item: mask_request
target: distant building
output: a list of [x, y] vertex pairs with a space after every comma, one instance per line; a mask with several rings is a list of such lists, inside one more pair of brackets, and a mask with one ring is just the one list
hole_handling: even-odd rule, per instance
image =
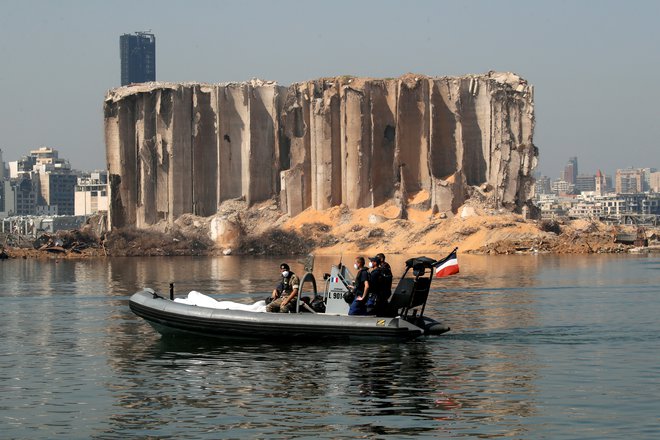
[[77, 175], [72, 171], [68, 160], [59, 158], [58, 150], [47, 147], [42, 147], [38, 149], [30, 151], [29, 160], [33, 164], [31, 170], [34, 179], [39, 179], [39, 190], [40, 196], [37, 202], [38, 207], [37, 212], [43, 215], [73, 215], [75, 210], [74, 199], [74, 192], [77, 179]]
[[651, 191], [654, 192], [659, 192], [660, 194], [660, 172], [655, 171], [657, 172], [654, 172], [650, 173], [649, 180], [649, 186]]
[[562, 179], [558, 179], [558, 180], [553, 181], [551, 187], [552, 192], [556, 194], [567, 194], [571, 193], [573, 189], [573, 185], [566, 181]]
[[617, 169], [615, 179], [615, 191], [619, 194], [632, 194], [640, 192], [643, 192], [644, 182], [643, 170], [636, 168], [629, 168], [627, 169]]
[[63, 170], [59, 171], [51, 171], [43, 173], [39, 172], [40, 190], [40, 196], [39, 205], [49, 205], [49, 214], [54, 215], [74, 215], [75, 210], [74, 195], [75, 188], [77, 181], [77, 176], [69, 170]]
[[11, 187], [11, 182], [7, 179], [0, 179], [0, 219], [8, 215], [6, 207], [6, 202], [8, 198], [12, 196]]
[[595, 185], [594, 192], [595, 190], [596, 195], [601, 196], [608, 192], [609, 188], [607, 182], [606, 177], [599, 168], [594, 179]]
[[562, 174], [562, 179], [570, 184], [575, 184], [578, 173], [578, 162], [577, 157], [571, 157], [566, 165]]
[[642, 168], [643, 182], [642, 186], [642, 190], [645, 192], [651, 191], [651, 175], [656, 172], [657, 172], [657, 168]]
[[575, 185], [575, 189], [578, 193], [582, 192], [595, 191], [596, 189], [596, 176], [592, 175], [581, 174], [576, 177]]
[[2, 149], [0, 149], [0, 181], [5, 178], [6, 173], [5, 169], [5, 165], [3, 159]]
[[32, 165], [44, 165], [60, 163], [63, 161], [59, 158], [59, 154], [58, 150], [48, 147], [42, 147], [30, 151], [30, 156]]
[[75, 216], [89, 216], [101, 211], [108, 211], [108, 184], [107, 171], [96, 171], [85, 176], [79, 177], [75, 191]]
[[39, 192], [39, 181], [31, 178], [26, 175], [17, 179], [9, 181], [5, 181], [4, 190], [5, 196], [4, 211], [6, 216], [17, 215], [17, 216], [28, 215], [35, 215]]
[[155, 37], [153, 34], [145, 32], [137, 32], [133, 34], [125, 34], [120, 36], [121, 81], [121, 86], [137, 83], [147, 82], [156, 80], [156, 54]]
[[537, 195], [544, 194], [549, 194], [552, 192], [551, 187], [551, 181], [549, 177], [545, 176], [541, 176], [536, 179], [535, 186], [535, 192]]

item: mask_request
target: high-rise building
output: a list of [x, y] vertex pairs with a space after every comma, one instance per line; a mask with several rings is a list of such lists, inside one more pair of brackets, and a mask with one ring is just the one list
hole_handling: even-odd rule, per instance
[[570, 184], [575, 184], [578, 173], [578, 164], [577, 157], [571, 157], [565, 167], [562, 175], [562, 179]]
[[134, 83], [140, 83], [156, 80], [156, 56], [155, 35], [148, 32], [137, 32], [133, 34], [125, 34], [120, 36], [121, 79], [122, 86]]
[[643, 190], [644, 182], [644, 178], [642, 169], [629, 168], [627, 169], [616, 169], [615, 186], [616, 193], [621, 194], [632, 194], [644, 191]]

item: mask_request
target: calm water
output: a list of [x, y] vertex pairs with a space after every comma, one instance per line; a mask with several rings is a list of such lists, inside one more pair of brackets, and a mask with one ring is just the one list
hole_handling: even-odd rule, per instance
[[[647, 439], [660, 437], [660, 258], [656, 256], [460, 256], [461, 274], [435, 283], [427, 308], [428, 316], [441, 317], [453, 328], [451, 334], [400, 344], [295, 345], [260, 343], [226, 344], [201, 340], [165, 341], [128, 309], [128, 295], [145, 285], [166, 291], [171, 280], [180, 295], [194, 288], [220, 298], [244, 302], [261, 299], [273, 286], [280, 260], [232, 257], [121, 259], [73, 262], [15, 260], [0, 262], [1, 341], [0, 362], [0, 438], [354, 438], [392, 437], [451, 438]], [[335, 260], [317, 257], [318, 277]], [[404, 258], [390, 258], [397, 275]], [[301, 264], [291, 264], [295, 272], [302, 274]]]

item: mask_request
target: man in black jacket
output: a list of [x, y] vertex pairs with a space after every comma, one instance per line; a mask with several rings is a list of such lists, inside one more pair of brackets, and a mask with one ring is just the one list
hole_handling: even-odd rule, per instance
[[378, 255], [370, 258], [370, 265], [372, 268], [370, 275], [370, 294], [366, 306], [368, 315], [386, 316], [387, 302], [391, 295], [392, 275], [388, 265], [386, 268], [383, 261]]

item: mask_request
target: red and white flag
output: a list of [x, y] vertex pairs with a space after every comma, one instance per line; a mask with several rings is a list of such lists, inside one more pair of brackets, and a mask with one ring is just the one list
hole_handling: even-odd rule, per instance
[[438, 278], [449, 276], [454, 274], [459, 273], [459, 268], [456, 251], [458, 251], [456, 247], [448, 256], [441, 260], [435, 263], [434, 267], [435, 273], [435, 277]]

